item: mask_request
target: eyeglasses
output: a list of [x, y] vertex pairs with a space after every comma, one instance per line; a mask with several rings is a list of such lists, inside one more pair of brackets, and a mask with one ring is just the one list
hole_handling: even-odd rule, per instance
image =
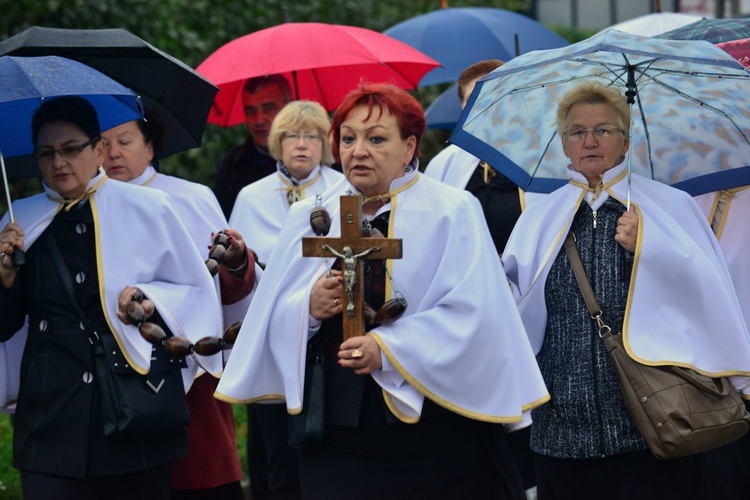
[[293, 132], [291, 133], [286, 133], [286, 132], [282, 134], [282, 141], [291, 144], [296, 144], [301, 137], [305, 143], [309, 144], [322, 141], [322, 138], [320, 134], [308, 133], [301, 134]]
[[615, 127], [607, 126], [601, 126], [593, 128], [575, 128], [565, 131], [565, 134], [568, 139], [575, 142], [584, 142], [589, 132], [591, 132], [596, 140], [607, 140], [616, 132], [624, 133], [625, 132]]
[[56, 149], [40, 149], [35, 151], [34, 155], [39, 162], [47, 162], [52, 161], [55, 153], [59, 155], [61, 159], [70, 160], [77, 158], [80, 153], [87, 147], [99, 141], [101, 137], [95, 137], [80, 145], [67, 146]]

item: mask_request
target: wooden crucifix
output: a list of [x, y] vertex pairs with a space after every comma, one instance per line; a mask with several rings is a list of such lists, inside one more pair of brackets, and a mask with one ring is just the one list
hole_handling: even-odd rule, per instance
[[402, 239], [394, 239], [362, 236], [362, 196], [341, 196], [340, 201], [341, 238], [325, 237], [302, 237], [303, 257], [338, 257], [342, 260], [344, 280], [342, 285], [346, 302], [343, 312], [343, 340], [365, 334], [364, 313], [363, 258], [372, 259], [400, 259], [402, 255]]

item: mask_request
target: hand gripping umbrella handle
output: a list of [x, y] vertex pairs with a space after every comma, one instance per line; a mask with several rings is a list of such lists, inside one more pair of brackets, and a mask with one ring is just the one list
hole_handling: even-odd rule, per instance
[[[2, 171], [2, 175], [4, 186], [10, 221], [15, 223], [16, 221], [13, 211], [12, 206], [9, 187], [4, 159], [4, 157], [0, 149], [0, 170]], [[12, 262], [15, 267], [19, 267], [25, 264], [25, 255], [23, 251], [18, 248], [15, 248], [11, 255]]]

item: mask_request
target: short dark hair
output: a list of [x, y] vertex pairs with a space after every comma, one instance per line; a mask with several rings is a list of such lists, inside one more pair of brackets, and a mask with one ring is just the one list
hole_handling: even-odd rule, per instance
[[50, 99], [45, 101], [36, 111], [32, 119], [32, 139], [35, 147], [36, 145], [38, 136], [42, 127], [49, 123], [61, 121], [70, 123], [78, 128], [90, 139], [92, 139], [100, 136], [100, 125], [96, 111], [92, 104], [84, 98], [76, 96], [65, 96]]
[[459, 100], [463, 103], [465, 97], [464, 92], [464, 88], [468, 82], [488, 74], [497, 68], [503, 65], [505, 61], [495, 59], [486, 60], [480, 61], [469, 66], [463, 70], [459, 77], [458, 84], [458, 94]]
[[150, 109], [145, 109], [144, 114], [144, 119], [135, 120], [137, 125], [144, 137], [144, 141], [147, 145], [150, 141], [155, 156], [158, 156], [164, 147], [167, 131], [165, 124], [159, 115], [154, 111]]
[[273, 74], [275, 75], [262, 76], [250, 78], [243, 84], [243, 92], [254, 93], [260, 89], [269, 86], [276, 86], [280, 91], [285, 102], [287, 103], [293, 100], [293, 94], [289, 83], [286, 78], [278, 74]]

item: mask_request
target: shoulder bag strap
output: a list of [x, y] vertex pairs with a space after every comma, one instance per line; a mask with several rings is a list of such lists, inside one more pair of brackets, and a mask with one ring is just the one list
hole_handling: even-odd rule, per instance
[[91, 333], [89, 336], [90, 343], [93, 344], [100, 341], [100, 337], [93, 327], [85, 314], [81, 308], [75, 296], [73, 288], [71, 276], [67, 266], [65, 263], [58, 245], [52, 234], [50, 226], [44, 233], [44, 237], [50, 252], [53, 261], [62, 281], [64, 290], [70, 301], [82, 320], [84, 325]]
[[599, 322], [601, 327], [604, 323], [601, 323], [602, 310], [596, 298], [592, 287], [586, 275], [583, 265], [576, 247], [575, 236], [571, 231], [566, 237], [564, 244], [565, 249], [568, 255], [575, 276], [583, 296], [591, 317]]

